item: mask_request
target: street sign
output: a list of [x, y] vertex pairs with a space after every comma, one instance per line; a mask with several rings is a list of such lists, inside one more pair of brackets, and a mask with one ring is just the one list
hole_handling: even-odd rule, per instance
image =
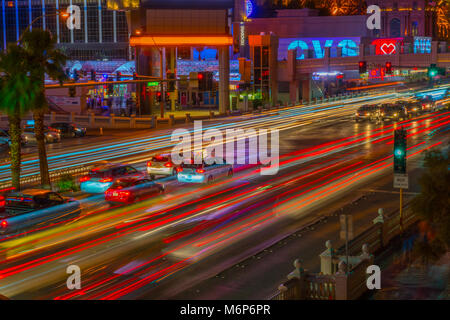
[[152, 87], [159, 86], [159, 82], [158, 81], [154, 81], [152, 82], [148, 82], [147, 85], [148, 87]]
[[353, 231], [353, 220], [351, 215], [347, 215], [344, 214], [340, 215], [340, 225], [341, 223], [340, 238], [343, 240], [352, 240], [354, 236]]
[[408, 189], [409, 184], [408, 181], [408, 175], [406, 174], [394, 174], [394, 188]]

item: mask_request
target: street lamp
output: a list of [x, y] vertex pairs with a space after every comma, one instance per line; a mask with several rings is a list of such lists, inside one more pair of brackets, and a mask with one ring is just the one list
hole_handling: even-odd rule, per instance
[[57, 10], [55, 13], [49, 14], [45, 14], [37, 17], [31, 21], [31, 22], [22, 33], [17, 42], [17, 44], [20, 43], [25, 33], [30, 30], [31, 26], [40, 19], [41, 19], [44, 17], [51, 17], [60, 15], [63, 19], [67, 19], [70, 15], [69, 13]]

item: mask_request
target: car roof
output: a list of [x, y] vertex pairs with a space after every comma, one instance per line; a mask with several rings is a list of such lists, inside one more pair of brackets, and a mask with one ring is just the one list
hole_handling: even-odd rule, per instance
[[51, 190], [43, 189], [27, 189], [17, 192], [13, 192], [8, 195], [13, 196], [33, 196], [46, 194], [52, 192]]
[[110, 169], [115, 168], [126, 166], [125, 164], [115, 163], [109, 163], [105, 164], [101, 164], [90, 169], [90, 171], [105, 171]]

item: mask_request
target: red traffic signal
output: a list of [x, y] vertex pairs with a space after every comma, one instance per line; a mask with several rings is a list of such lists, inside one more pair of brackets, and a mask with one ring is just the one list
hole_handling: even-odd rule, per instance
[[360, 61], [359, 64], [359, 72], [360, 74], [368, 72], [367, 71], [367, 62], [365, 61]]
[[392, 74], [392, 63], [390, 62], [386, 62], [385, 68], [386, 66], [386, 74]]
[[198, 80], [203, 80], [204, 76], [203, 73], [198, 73]]

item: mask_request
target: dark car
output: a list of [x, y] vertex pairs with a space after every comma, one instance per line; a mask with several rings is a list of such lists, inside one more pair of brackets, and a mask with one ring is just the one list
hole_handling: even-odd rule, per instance
[[55, 129], [59, 130], [60, 133], [62, 137], [82, 137], [86, 135], [86, 128], [83, 128], [76, 125], [72, 123], [53, 123], [49, 126]]
[[[1, 129], [0, 130], [0, 145], [6, 145], [10, 146], [11, 144], [11, 138], [9, 132], [9, 130]], [[23, 134], [22, 133], [21, 140], [21, 144], [25, 146], [26, 142]]]
[[124, 164], [116, 164], [108, 163], [91, 169], [88, 174], [80, 178], [80, 187], [81, 191], [89, 193], [103, 193], [113, 185], [118, 179], [131, 178], [138, 178], [142, 179], [147, 177], [147, 174], [136, 169], [133, 166]]
[[373, 119], [376, 113], [377, 107], [372, 105], [364, 105], [357, 109], [356, 113], [355, 114], [355, 120], [356, 122], [360, 121], [371, 120]]
[[409, 118], [417, 116], [421, 114], [422, 112], [422, 108], [421, 103], [417, 102], [409, 102], [409, 103], [405, 105], [405, 110], [406, 108], [407, 115]]
[[81, 208], [79, 202], [73, 199], [63, 197], [57, 193], [50, 190], [36, 189], [29, 189], [23, 191], [10, 193], [5, 196], [5, 211], [0, 213], [0, 234], [9, 234], [21, 231], [38, 228], [73, 218], [79, 216], [81, 212]]
[[378, 121], [387, 121], [385, 120], [394, 121], [403, 120], [407, 118], [407, 116], [406, 109], [402, 106], [397, 105], [393, 104], [388, 104], [390, 105], [385, 105], [383, 106], [379, 109], [377, 117], [378, 117]]
[[434, 100], [433, 100], [431, 96], [427, 96], [420, 99], [420, 102], [422, 106], [422, 112], [428, 112], [435, 111], [436, 104]]
[[133, 179], [128, 179], [126, 178], [117, 180], [105, 193], [105, 200], [111, 203], [119, 202], [120, 203], [130, 203], [138, 201], [164, 192], [164, 188], [162, 185], [155, 182], [149, 179], [144, 178], [144, 179], [137, 178]]

